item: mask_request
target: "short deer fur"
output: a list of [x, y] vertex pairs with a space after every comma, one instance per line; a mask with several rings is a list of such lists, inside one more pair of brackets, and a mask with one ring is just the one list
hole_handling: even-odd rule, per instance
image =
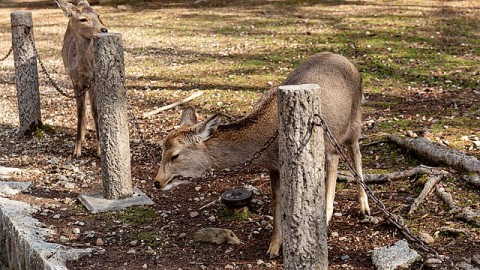
[[63, 10], [64, 14], [69, 20], [63, 43], [62, 54], [63, 61], [72, 82], [75, 94], [76, 95], [85, 91], [86, 87], [90, 87], [87, 93], [77, 98], [76, 97], [77, 113], [77, 132], [74, 151], [74, 157], [81, 157], [82, 140], [84, 139], [86, 130], [86, 106], [87, 96], [89, 96], [95, 126], [97, 141], [97, 154], [100, 154], [100, 149], [98, 145], [98, 125], [96, 101], [96, 95], [94, 91], [94, 85], [89, 85], [93, 75], [93, 56], [92, 41], [94, 33], [109, 32], [101, 20], [99, 16], [85, 0], [73, 0], [69, 1], [63, 0], [55, 0], [59, 7]]
[[[155, 179], [155, 184], [158, 188], [162, 188], [176, 176], [193, 177], [199, 177], [206, 171], [210, 169], [232, 168], [251, 158], [275, 132], [278, 128], [277, 89], [273, 89], [264, 96], [250, 115], [235, 123], [220, 126], [221, 115], [215, 115], [202, 122], [197, 122], [195, 111], [190, 107], [183, 111], [179, 128], [167, 135], [163, 142], [163, 152], [161, 164]], [[361, 131], [361, 108], [362, 92], [360, 75], [354, 66], [346, 59], [340, 55], [329, 53], [320, 53], [308, 59], [289, 75], [283, 84], [287, 85], [308, 84], [318, 84], [322, 92], [321, 103], [322, 114], [324, 118], [338, 142], [347, 147], [353, 159], [355, 169], [362, 176], [361, 157], [358, 141]], [[274, 219], [273, 234], [268, 252], [271, 257], [278, 256], [282, 239], [280, 209], [281, 203], [279, 171], [278, 142], [271, 145], [252, 165], [269, 169], [272, 190]], [[327, 222], [331, 219], [333, 212], [333, 206], [339, 156], [330, 142], [325, 138], [326, 158], [326, 202]], [[362, 214], [369, 215], [370, 211], [366, 194], [362, 187], [358, 186], [360, 209]]]

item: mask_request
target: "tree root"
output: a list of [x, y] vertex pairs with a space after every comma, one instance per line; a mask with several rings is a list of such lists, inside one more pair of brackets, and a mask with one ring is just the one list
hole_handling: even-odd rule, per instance
[[418, 207], [425, 199], [438, 182], [445, 176], [441, 174], [436, 174], [431, 176], [430, 176], [425, 184], [424, 188], [420, 194], [414, 201], [411, 206], [409, 212], [408, 210], [408, 214], [410, 217], [413, 213]]
[[448, 148], [432, 142], [424, 138], [404, 138], [394, 135], [387, 135], [387, 138], [391, 141], [402, 147], [412, 151], [418, 155], [434, 163], [440, 163], [448, 165], [460, 170], [464, 170], [470, 172], [480, 173], [480, 161], [476, 158], [472, 156], [469, 156], [462, 152], [457, 150]]
[[[383, 174], [364, 174], [364, 181], [367, 183], [382, 183], [400, 179], [403, 179], [422, 174], [438, 174], [445, 175], [447, 172], [440, 170], [436, 168], [425, 166], [419, 166], [408, 170], [389, 173]], [[339, 171], [338, 176], [339, 180], [345, 180], [348, 182], [353, 182], [356, 180], [347, 172], [343, 171]]]
[[476, 174], [472, 174], [474, 175], [467, 175], [462, 178], [468, 183], [476, 187], [480, 188], [480, 175]]
[[437, 188], [436, 191], [436, 195], [446, 203], [450, 209], [450, 213], [452, 213], [457, 219], [465, 221], [465, 222], [475, 226], [480, 227], [480, 214], [475, 212], [469, 207], [464, 207], [462, 208], [457, 206], [457, 205], [451, 194], [449, 193], [442, 187], [443, 188]]

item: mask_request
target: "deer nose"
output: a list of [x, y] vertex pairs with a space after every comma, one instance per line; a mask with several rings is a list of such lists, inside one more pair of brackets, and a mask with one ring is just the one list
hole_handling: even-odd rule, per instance
[[155, 188], [160, 189], [161, 189], [161, 185], [160, 182], [156, 181], [154, 183]]
[[106, 28], [102, 28], [99, 30], [103, 33], [107, 33], [108, 31], [108, 29]]

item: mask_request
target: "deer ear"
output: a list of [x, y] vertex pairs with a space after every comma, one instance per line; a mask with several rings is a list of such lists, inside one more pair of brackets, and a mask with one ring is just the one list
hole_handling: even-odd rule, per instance
[[197, 123], [197, 119], [195, 109], [192, 107], [190, 106], [186, 108], [182, 113], [180, 121], [180, 126], [189, 125], [194, 125]]
[[210, 138], [214, 133], [217, 129], [221, 122], [221, 117], [223, 117], [219, 114], [216, 114], [204, 121], [194, 125], [191, 129], [193, 131], [194, 135], [199, 142], [204, 141]]
[[59, 7], [63, 10], [64, 15], [67, 17], [71, 17], [75, 16], [78, 12], [77, 8], [71, 3], [68, 2], [64, 0], [55, 0], [55, 1]]

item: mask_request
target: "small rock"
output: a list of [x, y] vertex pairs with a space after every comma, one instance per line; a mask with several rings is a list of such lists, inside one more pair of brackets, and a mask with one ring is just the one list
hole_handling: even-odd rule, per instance
[[241, 242], [233, 232], [233, 231], [227, 229], [217, 228], [204, 228], [199, 230], [195, 233], [194, 240], [194, 241], [199, 242], [204, 242], [218, 244], [228, 243], [231, 244], [240, 244]]
[[60, 214], [57, 214], [52, 217], [54, 219], [59, 219], [60, 218]]
[[234, 269], [234, 266], [229, 264], [227, 264], [227, 266], [226, 264], [224, 268], [227, 269]]
[[105, 243], [103, 239], [101, 238], [97, 238], [96, 243], [95, 242], [96, 246], [103, 246]]
[[186, 238], [187, 234], [185, 233], [181, 233], [178, 237], [179, 239], [183, 239]]
[[216, 217], [212, 215], [213, 216], [211, 216], [207, 219], [211, 222], [214, 222], [216, 219]]
[[57, 178], [58, 181], [67, 182], [68, 180], [68, 178], [64, 175], [61, 175], [57, 176]]
[[135, 249], [131, 249], [127, 251], [127, 254], [131, 255], [136, 253], [136, 250]]
[[64, 185], [65, 188], [68, 189], [75, 189], [76, 185], [75, 183], [70, 182], [66, 182]]
[[59, 238], [60, 242], [64, 243], [67, 242], [68, 242], [69, 239], [68, 238], [64, 236], [60, 236], [60, 240]]
[[43, 228], [47, 228], [47, 225], [44, 223], [40, 222], [36, 222], [35, 225], [36, 227]]
[[331, 237], [335, 238], [339, 237], [339, 233], [334, 231], [334, 232], [331, 233]]
[[195, 191], [198, 191], [196, 192], [200, 191], [201, 187], [200, 186], [196, 186], [198, 187], [195, 187]]
[[261, 265], [264, 264], [264, 261], [260, 259], [257, 261], [257, 265]]
[[143, 269], [147, 269], [148, 267], [147, 263], [143, 264], [142, 267]]
[[341, 212], [337, 212], [333, 214], [335, 217], [341, 217], [343, 214]]
[[350, 259], [349, 255], [343, 255], [339, 258], [343, 261], [345, 261]]
[[373, 250], [372, 255], [372, 261], [377, 270], [394, 270], [400, 268], [408, 269], [410, 265], [422, 257], [416, 251], [410, 248], [405, 240], [400, 240], [393, 245], [389, 247], [383, 247]]
[[147, 246], [145, 253], [148, 255], [154, 255], [157, 253], [149, 246]]
[[259, 196], [261, 195], [261, 191], [257, 188], [251, 185], [246, 185], [243, 187], [254, 194], [254, 195]]
[[80, 234], [81, 232], [82, 231], [78, 228], [73, 228], [72, 232], [75, 234]]
[[189, 215], [191, 218], [194, 218], [198, 216], [200, 214], [197, 212], [190, 212]]
[[427, 233], [423, 232], [419, 232], [418, 235], [418, 236], [421, 240], [427, 244], [430, 244], [435, 242], [434, 238], [430, 235]]
[[455, 265], [457, 266], [457, 267], [462, 270], [478, 270], [478, 268], [466, 262], [461, 262]]
[[131, 247], [132, 246], [137, 246], [139, 241], [138, 240], [134, 240], [129, 243]]
[[413, 197], [409, 196], [406, 197], [406, 202], [409, 203], [413, 203], [414, 199]]

